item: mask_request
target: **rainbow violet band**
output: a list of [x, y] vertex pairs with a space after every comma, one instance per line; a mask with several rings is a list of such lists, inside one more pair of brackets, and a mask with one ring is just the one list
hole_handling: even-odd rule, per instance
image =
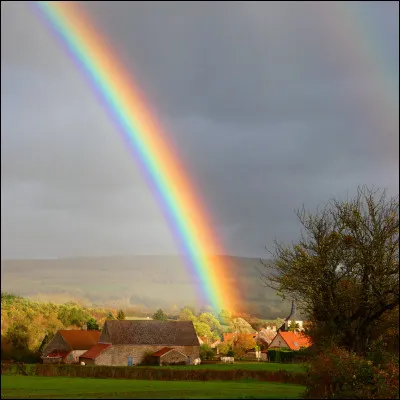
[[35, 6], [51, 25], [51, 29], [55, 32], [72, 56], [76, 64], [82, 68], [85, 76], [90, 82], [93, 90], [100, 98], [107, 111], [142, 170], [168, 222], [175, 239], [185, 256], [185, 260], [201, 283], [201, 291], [216, 311], [223, 309], [236, 310], [235, 302], [237, 298], [236, 287], [230, 278], [229, 269], [224, 257], [215, 257], [223, 252], [212, 230], [209, 215], [184, 170], [179, 164], [179, 160], [170, 144], [167, 142], [166, 135], [158, 124], [149, 104], [147, 104], [138, 87], [115, 53], [78, 4], [73, 2], [34, 2]]

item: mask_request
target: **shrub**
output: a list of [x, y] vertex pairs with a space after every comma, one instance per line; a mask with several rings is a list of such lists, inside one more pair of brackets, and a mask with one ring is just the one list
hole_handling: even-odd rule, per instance
[[200, 346], [200, 356], [201, 360], [212, 360], [214, 356], [214, 352], [209, 345], [205, 344], [204, 344]]
[[373, 362], [346, 350], [336, 347], [317, 354], [312, 360], [308, 371], [307, 380], [307, 387], [306, 398], [339, 399], [352, 399], [356, 398], [373, 399], [393, 399], [398, 398], [399, 383], [398, 378], [399, 369], [398, 362], [386, 365], [385, 369], [380, 369], [373, 365]]

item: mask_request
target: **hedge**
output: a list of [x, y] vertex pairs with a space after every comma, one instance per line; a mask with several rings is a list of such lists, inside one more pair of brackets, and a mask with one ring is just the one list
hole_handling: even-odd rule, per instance
[[[200, 369], [196, 370], [192, 369], [171, 369], [153, 368], [149, 367], [145, 368], [138, 368], [125, 366], [117, 367], [112, 366], [80, 365], [56, 364], [38, 364], [34, 365], [25, 365], [25, 370], [28, 375], [32, 375], [52, 377], [59, 376], [89, 378], [113, 378], [143, 380], [160, 380], [171, 381], [178, 380], [201, 381], [217, 380], [230, 381], [246, 379], [269, 382], [304, 384], [307, 376], [303, 373], [295, 373], [281, 370], [277, 371], [263, 371], [243, 370], [239, 369], [235, 370], [214, 370]], [[8, 373], [3, 368], [2, 364], [2, 373]], [[21, 373], [20, 370], [15, 373]]]
[[297, 352], [288, 350], [282, 349], [269, 349], [268, 352], [269, 361], [272, 362], [276, 362], [291, 363], [296, 355], [296, 353]]

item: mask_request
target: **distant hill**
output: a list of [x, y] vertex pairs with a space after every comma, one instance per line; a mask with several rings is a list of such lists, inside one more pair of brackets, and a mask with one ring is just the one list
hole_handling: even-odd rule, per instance
[[[142, 255], [144, 256], [87, 257], [59, 259], [1, 260], [1, 290], [36, 299], [60, 302], [79, 300], [84, 304], [93, 306], [136, 307], [153, 310], [159, 307], [166, 309], [177, 308], [187, 305], [199, 306], [196, 302], [196, 291], [199, 286], [193, 273], [189, 272], [179, 256], [162, 256]], [[285, 316], [289, 313], [290, 305], [283, 301], [270, 289], [263, 286], [260, 277], [261, 266], [258, 259], [229, 256], [223, 256], [231, 274], [239, 285], [244, 309], [255, 316], [272, 319]]]

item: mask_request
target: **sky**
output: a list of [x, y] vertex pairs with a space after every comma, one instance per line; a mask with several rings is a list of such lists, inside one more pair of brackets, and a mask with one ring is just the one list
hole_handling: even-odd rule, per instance
[[[221, 241], [225, 254], [262, 257], [275, 239], [288, 243], [299, 238], [300, 227], [294, 211], [303, 205], [311, 211], [331, 198], [354, 193], [360, 184], [385, 188], [391, 196], [399, 192], [399, 2], [329, 2], [104, 2], [80, 3], [91, 20], [108, 41], [146, 97], [200, 197], [208, 209], [211, 228]], [[1, 258], [41, 258], [141, 254], [175, 254], [177, 250], [172, 234], [134, 159], [122, 141], [80, 72], [55, 37], [25, 2], [1, 2]]]

